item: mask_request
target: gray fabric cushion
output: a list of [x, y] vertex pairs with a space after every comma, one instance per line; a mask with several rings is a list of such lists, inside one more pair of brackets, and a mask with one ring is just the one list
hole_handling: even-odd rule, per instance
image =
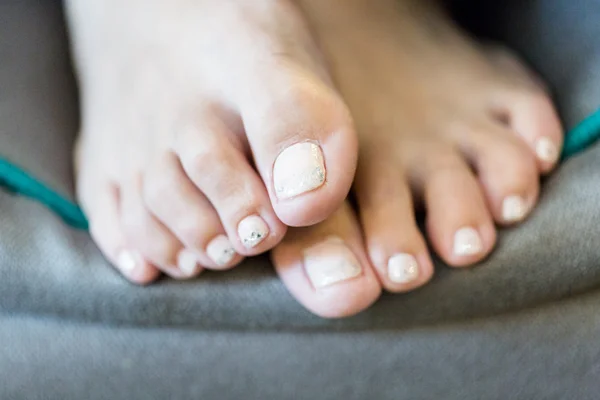
[[[373, 308], [356, 317], [340, 321], [326, 321], [310, 315], [289, 296], [264, 258], [252, 260], [227, 274], [205, 274], [196, 281], [181, 283], [165, 280], [145, 289], [129, 285], [106, 264], [86, 233], [69, 228], [41, 204], [0, 191], [0, 342], [8, 344], [0, 349], [0, 398], [167, 398], [249, 398], [399, 398], [579, 398], [593, 398], [598, 350], [595, 340], [600, 330], [595, 312], [597, 296], [576, 297], [559, 305], [555, 301], [594, 289], [600, 281], [597, 221], [600, 184], [600, 147], [596, 147], [567, 162], [545, 185], [540, 205], [527, 225], [501, 233], [498, 249], [489, 260], [473, 270], [452, 271], [438, 264], [436, 279], [425, 288], [406, 295], [384, 296]], [[54, 187], [72, 195], [70, 152], [77, 121], [72, 77], [67, 67], [66, 45], [58, 3], [40, 0], [0, 1], [0, 153], [22, 165]], [[555, 79], [555, 93], [583, 93], [572, 88], [587, 88], [580, 100], [560, 101], [566, 114], [575, 121], [582, 109], [597, 107], [591, 94], [598, 83], [584, 74], [577, 82], [577, 68], [555, 68], [570, 80]], [[542, 49], [551, 36], [541, 35], [530, 40]], [[585, 47], [588, 61], [598, 54]], [[532, 311], [516, 312], [526, 307], [538, 307]]]
[[77, 127], [77, 98], [69, 60], [66, 34], [59, 1], [4, 1], [0, 2], [0, 155], [12, 162], [24, 167], [27, 171], [67, 197], [73, 198], [71, 151]]
[[412, 329], [334, 333], [328, 331], [306, 332], [204, 331], [170, 328], [159, 329], [85, 324], [26, 317], [0, 318], [0, 342], [11, 346], [0, 346], [0, 398], [36, 400], [153, 400], [176, 399], [239, 400], [295, 399], [300, 400], [405, 400], [538, 400], [597, 400], [600, 359], [600, 295], [596, 293], [516, 313], [458, 323], [437, 325]]

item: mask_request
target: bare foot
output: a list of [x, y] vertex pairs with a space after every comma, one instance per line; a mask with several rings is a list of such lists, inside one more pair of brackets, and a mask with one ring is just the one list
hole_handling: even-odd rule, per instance
[[426, 214], [426, 232], [434, 251], [449, 265], [457, 267], [470, 266], [486, 257], [494, 247], [496, 238], [495, 223], [502, 225], [515, 224], [527, 217], [537, 201], [540, 175], [549, 172], [557, 163], [562, 143], [562, 128], [549, 96], [519, 61], [508, 53], [489, 49], [471, 40], [428, 0], [384, 0], [373, 2], [362, 0], [336, 1], [304, 0], [303, 4], [323, 47], [334, 79], [354, 117], [359, 137], [360, 153], [354, 192], [358, 201], [358, 214], [345, 206], [332, 218], [316, 226], [288, 232], [287, 238], [272, 252], [276, 269], [292, 294], [311, 311], [328, 318], [354, 314], [369, 306], [379, 295], [382, 287], [393, 292], [408, 291], [426, 283], [433, 275], [433, 265], [426, 242], [415, 222], [415, 206], [422, 206]]
[[348, 110], [337, 93], [300, 12], [293, 1], [238, 2], [133, 0], [124, 3], [116, 0], [88, 1], [67, 1], [82, 100], [82, 125], [76, 160], [78, 171], [78, 196], [90, 220], [91, 234], [107, 258], [131, 281], [144, 284], [153, 280], [161, 271], [175, 278], [190, 278], [205, 268], [222, 269], [232, 267], [243, 258], [269, 250], [282, 239], [287, 225], [302, 226], [322, 221], [339, 207], [350, 189], [356, 166], [357, 142]]

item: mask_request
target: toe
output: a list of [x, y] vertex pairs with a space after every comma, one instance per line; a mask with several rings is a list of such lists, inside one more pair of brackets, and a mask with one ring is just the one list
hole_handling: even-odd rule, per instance
[[237, 252], [246, 256], [255, 255], [270, 249], [278, 243], [284, 235], [286, 228], [277, 217], [271, 206], [267, 193], [261, 180], [248, 162], [239, 146], [235, 141], [232, 134], [218, 118], [206, 112], [195, 124], [186, 126], [178, 136], [176, 148], [182, 167], [193, 183], [208, 199], [218, 214], [222, 224]]
[[537, 91], [532, 90], [524, 93], [506, 93], [501, 100], [505, 107], [505, 113], [508, 117], [508, 122], [515, 133], [526, 142], [537, 161], [538, 168], [541, 173], [548, 173], [555, 167], [560, 157], [563, 141], [563, 129], [557, 112], [549, 96], [541, 90]]
[[79, 195], [81, 203], [84, 208], [89, 221], [90, 234], [107, 260], [118, 269], [123, 276], [133, 283], [144, 285], [153, 281], [160, 275], [160, 271], [141, 257], [135, 249], [127, 247], [127, 241], [120, 224], [118, 206], [118, 193], [116, 188], [109, 183], [96, 187], [96, 191], [89, 196], [80, 190]]
[[385, 289], [394, 292], [402, 292], [414, 289], [423, 285], [430, 280], [433, 274], [433, 265], [423, 237], [417, 226], [411, 193], [406, 176], [402, 172], [402, 167], [393, 163], [393, 158], [383, 158], [388, 162], [366, 159], [362, 159], [356, 179], [355, 191], [360, 211], [360, 217], [367, 249], [371, 262]]
[[460, 267], [471, 265], [483, 259], [492, 249], [495, 243], [496, 235], [495, 227], [479, 185], [473, 173], [459, 154], [453, 151], [438, 151], [430, 148], [428, 159], [424, 161], [424, 169], [423, 174], [420, 178], [427, 215], [426, 226], [430, 240], [436, 251], [445, 262], [452, 266]]
[[188, 178], [175, 154], [169, 152], [157, 157], [145, 176], [143, 188], [145, 204], [153, 215], [178, 238], [185, 247], [196, 254], [201, 265], [210, 269], [228, 269], [239, 263], [243, 259], [235, 251], [222, 226], [217, 213], [208, 200]]
[[[128, 249], [136, 249], [125, 254], [125, 259], [132, 259], [137, 258], [146, 260], [171, 277], [178, 279], [186, 279], [198, 275], [202, 270], [197, 255], [193, 251], [186, 249], [173, 233], [154, 216], [145, 205], [143, 199], [142, 179], [139, 175], [130, 179], [125, 180], [121, 187], [120, 221], [127, 240]], [[131, 257], [134, 253], [137, 257]]]
[[292, 295], [311, 312], [326, 318], [337, 318], [353, 315], [369, 307], [380, 295], [381, 287], [373, 270], [369, 263], [363, 244], [357, 221], [349, 205], [345, 203], [340, 209], [322, 223], [306, 228], [291, 229], [284, 240], [270, 253], [277, 272]]
[[490, 210], [496, 222], [505, 225], [521, 222], [533, 209], [539, 193], [539, 173], [535, 158], [525, 143], [514, 135], [511, 129], [492, 120], [487, 120], [466, 129], [470, 132], [465, 139], [461, 141], [461, 146], [464, 153], [474, 167], [476, 171]]
[[244, 123], [256, 165], [269, 192], [274, 209], [281, 221], [290, 226], [306, 226], [322, 221], [337, 209], [347, 196], [355, 172], [357, 155], [357, 142], [349, 112], [340, 97], [326, 84], [315, 76], [303, 71], [293, 71], [273, 79], [261, 89], [261, 95], [241, 105]]

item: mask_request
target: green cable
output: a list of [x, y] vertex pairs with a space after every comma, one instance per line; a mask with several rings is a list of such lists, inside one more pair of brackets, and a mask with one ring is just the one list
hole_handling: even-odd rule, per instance
[[593, 144], [600, 136], [600, 109], [585, 119], [568, 133], [565, 138], [562, 157], [565, 159], [578, 153]]
[[0, 184], [21, 195], [32, 198], [41, 202], [56, 213], [68, 224], [76, 228], [83, 229], [88, 229], [88, 224], [87, 220], [79, 206], [48, 187], [44, 184], [13, 164], [0, 158]]

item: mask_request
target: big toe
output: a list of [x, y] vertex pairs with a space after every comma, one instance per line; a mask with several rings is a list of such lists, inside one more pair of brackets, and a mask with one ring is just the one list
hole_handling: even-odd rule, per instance
[[289, 226], [306, 226], [322, 221], [339, 208], [349, 192], [356, 168], [358, 145], [351, 117], [343, 100], [324, 78], [303, 68], [291, 69], [287, 67], [280, 67], [261, 88], [260, 95], [242, 103], [242, 117], [256, 165], [268, 190], [273, 207], [280, 220]]
[[290, 229], [284, 240], [271, 253], [276, 271], [291, 294], [310, 311], [322, 317], [335, 318], [351, 316], [367, 308], [376, 301], [381, 292], [381, 286], [369, 262], [362, 240], [357, 220], [349, 205], [346, 203], [322, 223], [310, 227]]

